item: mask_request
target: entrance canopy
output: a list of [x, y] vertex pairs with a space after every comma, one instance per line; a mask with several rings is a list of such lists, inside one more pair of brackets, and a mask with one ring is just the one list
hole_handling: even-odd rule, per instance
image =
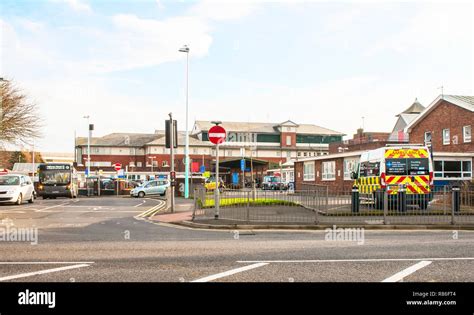
[[240, 169], [241, 167], [241, 160], [244, 159], [245, 161], [245, 168], [250, 168], [252, 163], [254, 168], [257, 167], [261, 167], [268, 166], [269, 162], [267, 161], [260, 160], [256, 159], [244, 158], [233, 158], [231, 159], [220, 160], [219, 162], [219, 166], [224, 168], [235, 169]]

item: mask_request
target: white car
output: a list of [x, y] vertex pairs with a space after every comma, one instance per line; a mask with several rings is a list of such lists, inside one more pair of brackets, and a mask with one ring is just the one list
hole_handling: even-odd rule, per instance
[[33, 203], [35, 198], [35, 192], [34, 187], [32, 181], [29, 176], [19, 175], [0, 175], [0, 203], [14, 203], [18, 205], [22, 204], [26, 199], [29, 203]]

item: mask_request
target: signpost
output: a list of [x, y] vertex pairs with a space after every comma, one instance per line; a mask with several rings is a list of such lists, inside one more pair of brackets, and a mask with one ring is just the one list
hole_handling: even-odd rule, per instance
[[215, 219], [218, 219], [219, 215], [220, 198], [219, 185], [219, 145], [225, 141], [226, 137], [226, 131], [223, 127], [219, 126], [220, 121], [214, 121], [215, 126], [210, 128], [208, 134], [210, 142], [216, 145], [216, 170], [215, 179], [216, 183], [215, 190]]

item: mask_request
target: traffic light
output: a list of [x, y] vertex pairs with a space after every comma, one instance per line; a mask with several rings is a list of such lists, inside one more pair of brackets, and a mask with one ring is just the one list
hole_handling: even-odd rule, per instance
[[171, 120], [166, 120], [165, 123], [165, 132], [166, 144], [165, 142], [166, 148], [170, 148], [171, 146], [171, 134], [173, 134], [173, 148], [177, 148], [178, 146], [178, 139], [177, 134], [178, 136], [177, 129], [177, 121], [175, 120], [173, 120], [173, 132], [171, 132]]

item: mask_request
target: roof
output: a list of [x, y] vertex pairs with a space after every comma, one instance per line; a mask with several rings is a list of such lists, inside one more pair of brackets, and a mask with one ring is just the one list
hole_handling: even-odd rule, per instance
[[[329, 129], [325, 128], [312, 124], [296, 124], [292, 121], [288, 121], [281, 123], [271, 123], [249, 122], [231, 122], [227, 121], [220, 124], [229, 132], [254, 132], [271, 133], [275, 133], [279, 132], [278, 129], [282, 124], [286, 125], [290, 124], [294, 124], [297, 128], [297, 133], [304, 134], [333, 135], [344, 135], [343, 133]], [[195, 124], [200, 130], [206, 131], [210, 129], [214, 124], [210, 121], [196, 121]]]
[[322, 155], [317, 157], [305, 158], [295, 161], [295, 163], [302, 162], [312, 161], [321, 160], [329, 160], [333, 159], [346, 157], [359, 156], [364, 152], [370, 151], [368, 150], [360, 150], [358, 151], [351, 151], [340, 153], [334, 154]]
[[[189, 137], [189, 145], [194, 146], [200, 146], [198, 145], [204, 146], [208, 146], [212, 145], [212, 143], [208, 141], [202, 141], [198, 139], [191, 135]], [[164, 136], [147, 143], [147, 145], [160, 145], [164, 146], [166, 142], [166, 140]], [[185, 144], [185, 133], [183, 132], [178, 132], [178, 146], [184, 146]]]
[[408, 108], [398, 115], [396, 116], [399, 116], [403, 114], [419, 114], [424, 111], [425, 107], [420, 103], [419, 102], [416, 98], [413, 104], [410, 106]]
[[449, 95], [440, 95], [421, 113], [414, 119], [409, 123], [405, 129], [406, 132], [410, 132], [413, 127], [440, 104], [443, 100], [472, 112], [474, 112], [474, 96]]
[[[102, 137], [92, 137], [90, 145], [95, 146], [99, 145], [104, 146], [123, 146], [127, 147], [142, 146], [159, 138], [165, 135], [157, 133], [155, 134], [150, 134], [128, 133], [113, 133]], [[76, 140], [76, 145], [87, 145], [87, 137], [77, 137]]]

